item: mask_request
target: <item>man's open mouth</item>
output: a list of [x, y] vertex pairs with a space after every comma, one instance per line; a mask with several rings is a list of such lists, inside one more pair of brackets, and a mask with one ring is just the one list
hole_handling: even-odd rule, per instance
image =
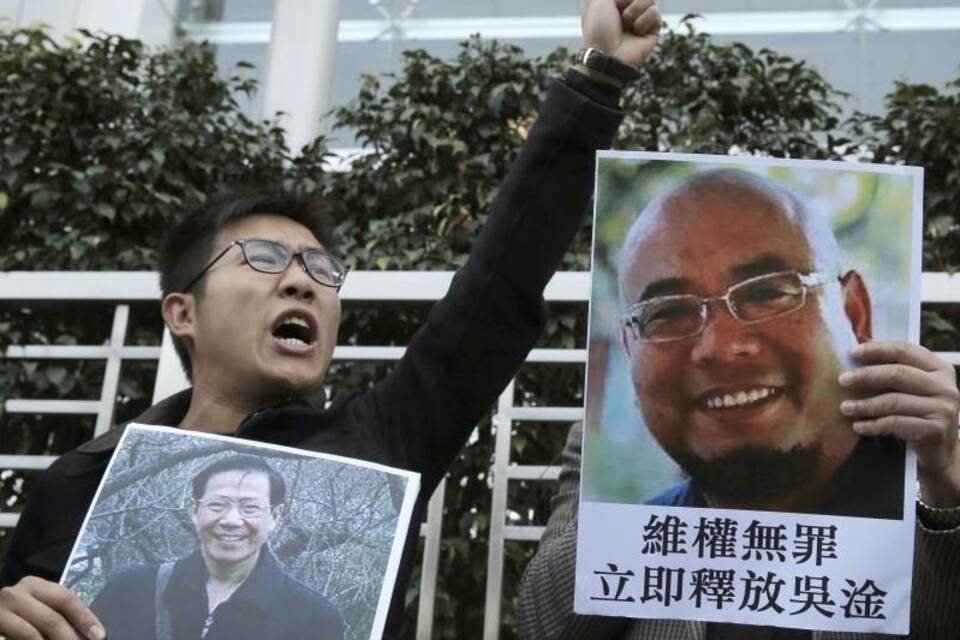
[[701, 396], [698, 400], [698, 404], [703, 408], [717, 410], [747, 407], [760, 404], [776, 397], [781, 393], [779, 389], [771, 387], [757, 387], [722, 393], [712, 394]]
[[316, 339], [316, 331], [311, 318], [306, 314], [294, 311], [282, 315], [274, 325], [271, 334], [285, 344], [298, 347], [311, 345]]

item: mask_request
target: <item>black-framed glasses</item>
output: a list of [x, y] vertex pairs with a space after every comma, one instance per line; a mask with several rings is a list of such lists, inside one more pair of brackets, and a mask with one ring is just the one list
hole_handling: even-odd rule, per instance
[[778, 318], [796, 311], [804, 306], [809, 289], [827, 284], [829, 280], [820, 273], [810, 272], [784, 271], [753, 277], [732, 285], [720, 296], [705, 298], [691, 294], [659, 296], [636, 303], [628, 307], [623, 317], [623, 322], [630, 330], [635, 340], [642, 342], [668, 342], [698, 336], [705, 328], [710, 304], [722, 301], [732, 317], [744, 324], [757, 324]]
[[319, 284], [339, 290], [344, 282], [348, 269], [344, 263], [329, 253], [321, 249], [311, 249], [295, 253], [281, 243], [265, 239], [251, 238], [234, 240], [203, 268], [181, 292], [186, 293], [197, 282], [234, 246], [240, 247], [246, 263], [256, 271], [273, 274], [283, 273], [290, 265], [294, 258], [299, 258], [301, 265], [309, 276]]

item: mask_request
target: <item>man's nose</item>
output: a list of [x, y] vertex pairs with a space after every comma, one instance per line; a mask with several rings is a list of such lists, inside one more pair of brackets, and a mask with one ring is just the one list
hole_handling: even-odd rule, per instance
[[220, 525], [234, 525], [239, 526], [243, 524], [243, 519], [240, 513], [240, 506], [235, 504], [230, 504], [226, 511], [221, 514], [219, 518]]
[[760, 351], [761, 346], [752, 326], [745, 324], [733, 317], [726, 305], [720, 302], [709, 307], [703, 331], [696, 337], [691, 356], [695, 363], [702, 364], [734, 362], [746, 358], [756, 356]]
[[299, 257], [295, 257], [287, 268], [281, 275], [280, 289], [285, 296], [311, 302], [316, 295], [316, 288], [317, 284], [306, 271], [305, 267]]

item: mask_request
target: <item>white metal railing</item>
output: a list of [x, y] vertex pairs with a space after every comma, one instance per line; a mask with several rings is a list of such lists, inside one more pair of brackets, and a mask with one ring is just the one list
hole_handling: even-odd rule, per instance
[[[98, 400], [44, 399], [5, 399], [5, 410], [10, 413], [62, 413], [95, 415], [97, 434], [110, 427], [122, 362], [137, 360], [162, 360], [173, 355], [156, 346], [125, 345], [130, 303], [160, 300], [156, 274], [147, 272], [0, 272], [0, 304], [85, 301], [97, 301], [114, 303], [113, 322], [109, 341], [103, 345], [60, 346], [52, 345], [23, 345], [8, 347], [5, 357], [15, 359], [106, 360], [103, 384]], [[535, 421], [567, 425], [582, 418], [582, 407], [523, 407], [514, 404], [514, 386], [512, 382], [498, 398], [494, 419], [496, 428], [483, 638], [493, 640], [499, 636], [504, 550], [507, 541], [536, 541], [541, 535], [544, 527], [507, 524], [509, 481], [557, 480], [559, 467], [510, 463], [512, 429], [516, 422]], [[345, 301], [431, 301], [440, 298], [448, 289], [452, 272], [352, 272], [340, 294]], [[427, 520], [420, 530], [425, 540], [417, 628], [417, 640], [431, 638], [440, 548], [444, 490], [442, 483], [429, 502]], [[590, 274], [574, 272], [555, 275], [545, 294], [548, 301], [587, 303]], [[922, 280], [922, 300], [927, 303], [960, 304], [960, 275], [925, 273]], [[403, 347], [383, 346], [337, 346], [334, 359], [394, 361], [402, 355]], [[526, 361], [530, 363], [585, 363], [585, 349], [533, 349]], [[45, 469], [54, 460], [53, 456], [0, 455], [0, 469]], [[17, 514], [0, 514], [0, 527], [15, 527]], [[940, 354], [954, 364], [960, 365], [960, 351]]]

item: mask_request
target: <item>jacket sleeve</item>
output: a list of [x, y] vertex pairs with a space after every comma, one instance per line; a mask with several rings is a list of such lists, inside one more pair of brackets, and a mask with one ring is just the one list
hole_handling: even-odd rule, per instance
[[[15, 585], [23, 578], [35, 572], [29, 570], [27, 559], [36, 553], [38, 542], [41, 538], [44, 488], [46, 473], [42, 473], [35, 485], [13, 532], [7, 554], [0, 567], [0, 588]], [[55, 580], [55, 577], [46, 575], [41, 577]]]
[[960, 575], [960, 526], [950, 529], [936, 530], [926, 527], [921, 519], [917, 525], [914, 557], [913, 588], [911, 600], [911, 637], [922, 638], [954, 638], [960, 628], [960, 609], [957, 596], [958, 591], [957, 580]]
[[583, 432], [581, 422], [571, 428], [561, 459], [561, 470], [558, 493], [553, 499], [551, 513], [537, 552], [525, 570], [518, 593], [516, 605], [517, 635], [522, 639], [536, 640], [557, 639], [605, 640], [618, 637], [628, 624], [628, 620], [621, 618], [577, 615], [573, 613], [575, 569], [580, 480], [581, 449]]
[[582, 223], [593, 189], [596, 149], [609, 147], [623, 114], [612, 106], [604, 105], [576, 87], [577, 78], [553, 83], [525, 144], [499, 190], [486, 223], [464, 267], [456, 275], [446, 296], [435, 306], [424, 326], [416, 333], [395, 370], [375, 387], [368, 400], [354, 407], [367, 415], [356, 415], [362, 424], [373, 425], [397, 455], [394, 464], [420, 472], [427, 495], [441, 478], [475, 426], [513, 376], [540, 335], [544, 323], [543, 292]]

